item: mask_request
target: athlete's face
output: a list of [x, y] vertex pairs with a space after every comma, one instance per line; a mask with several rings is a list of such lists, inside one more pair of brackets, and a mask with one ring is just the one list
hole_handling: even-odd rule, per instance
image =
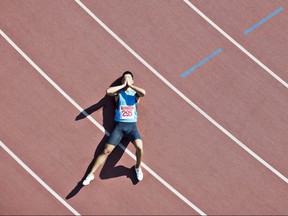
[[126, 74], [122, 80], [123, 85], [125, 82], [125, 81], [131, 84], [135, 83], [134, 82], [133, 78], [130, 74]]

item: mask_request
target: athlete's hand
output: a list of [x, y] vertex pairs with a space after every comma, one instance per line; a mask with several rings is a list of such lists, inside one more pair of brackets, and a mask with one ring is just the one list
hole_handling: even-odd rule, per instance
[[133, 84], [133, 81], [130, 79], [129, 80], [128, 78], [127, 83], [129, 87]]
[[124, 86], [124, 87], [128, 85], [128, 83], [127, 79], [125, 79], [123, 84]]

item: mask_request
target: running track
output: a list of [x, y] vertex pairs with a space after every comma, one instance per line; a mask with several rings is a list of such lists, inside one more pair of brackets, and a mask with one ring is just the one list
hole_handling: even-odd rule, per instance
[[[287, 54], [288, 44], [287, 40], [288, 28], [287, 1], [234, 1], [223, 0], [206, 2], [193, 0], [187, 1], [164, 0], [86, 1], [79, 2], [73, 1], [16, 1], [0, 0], [1, 51], [1, 96], [0, 133], [1, 191], [0, 214], [95, 214], [172, 215], [225, 214], [254, 214], [283, 215], [288, 214], [287, 205], [288, 190], [287, 147], [288, 133]], [[135, 150], [129, 144], [125, 153], [119, 148], [113, 153], [95, 180], [87, 188], [79, 186], [95, 154], [100, 152], [106, 137], [102, 125], [109, 133], [113, 128], [113, 105], [110, 98], [105, 97], [105, 90], [126, 70], [134, 71], [136, 83], [147, 91], [147, 96], [141, 100], [139, 126], [145, 146], [145, 177], [143, 182], [137, 183], [132, 169], [134, 159], [128, 155]], [[285, 9], [246, 36], [243, 32], [279, 7]], [[195, 6], [242, 47], [237, 46], [194, 10], [189, 3]], [[219, 54], [183, 78], [180, 75], [220, 48]], [[45, 188], [10, 156], [15, 154], [23, 162], [45, 183]], [[79, 113], [87, 107], [91, 114], [89, 119]], [[55, 198], [46, 187], [54, 191], [60, 197]], [[105, 25], [105, 29], [94, 19], [100, 19]], [[11, 150], [10, 155], [4, 149], [4, 145]], [[256, 62], [249, 54], [253, 55], [262, 65]]]

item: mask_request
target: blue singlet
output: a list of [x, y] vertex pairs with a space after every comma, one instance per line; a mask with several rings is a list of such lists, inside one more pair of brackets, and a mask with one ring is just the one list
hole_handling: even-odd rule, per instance
[[126, 90], [121, 90], [119, 93], [117, 104], [117, 106], [114, 119], [117, 122], [137, 122], [138, 115], [137, 112], [137, 104], [138, 106], [136, 92], [132, 89], [128, 92], [124, 91]]

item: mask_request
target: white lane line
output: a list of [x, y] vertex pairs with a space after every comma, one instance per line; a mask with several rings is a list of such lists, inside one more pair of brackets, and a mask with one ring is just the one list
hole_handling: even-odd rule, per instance
[[214, 125], [231, 139], [248, 153], [262, 164], [280, 178], [287, 183], [288, 183], [288, 179], [277, 170], [269, 164], [245, 145], [227, 130], [224, 128], [217, 122], [212, 118], [193, 102], [174, 86], [165, 78], [141, 57], [132, 49], [118, 36], [107, 26], [92, 12], [79, 0], [75, 0], [75, 2], [81, 6], [96, 22], [100, 25], [115, 39], [124, 47], [136, 58], [144, 65], [155, 75], [183, 99], [196, 110]]
[[[1, 29], [0, 32], [1, 34], [7, 41], [21, 56], [33, 66], [49, 83], [59, 92], [73, 105], [81, 112], [85, 114], [90, 121], [96, 126], [104, 133], [108, 136], [110, 135], [108, 131], [104, 130], [106, 129], [94, 119], [86, 112], [66, 93], [39, 67], [14, 43]], [[157, 174], [143, 162], [141, 164], [143, 168], [144, 168], [161, 183], [177, 196], [184, 202], [201, 215], [206, 215], [206, 214], [184, 196], [180, 193], [162, 178]], [[120, 147], [131, 157], [135, 160], [136, 160], [136, 156], [129, 150], [126, 148], [121, 144], [120, 143]]]
[[288, 88], [288, 84], [270, 69], [254, 56], [242, 46], [237, 42], [230, 36], [225, 32], [211, 20], [203, 13], [188, 0], [182, 0], [190, 7], [199, 15], [204, 19], [212, 26], [218, 31], [232, 43], [238, 48], [255, 62], [273, 77], [283, 85], [287, 88]]
[[37, 175], [17, 156], [0, 140], [0, 145], [15, 161], [20, 165], [36, 180], [49, 192], [59, 201], [68, 209], [75, 215], [80, 215], [77, 211], [64, 200], [50, 187]]

